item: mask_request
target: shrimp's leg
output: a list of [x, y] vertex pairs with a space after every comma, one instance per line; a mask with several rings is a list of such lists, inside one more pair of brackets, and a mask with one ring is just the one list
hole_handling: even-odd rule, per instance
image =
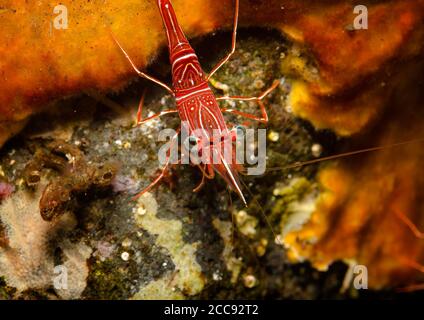
[[[198, 166], [199, 168], [202, 172], [202, 177], [201, 181], [197, 187], [193, 189], [193, 192], [198, 192], [202, 188], [205, 183], [205, 178], [209, 179], [213, 179], [215, 175], [215, 173], [211, 165], [205, 164], [203, 167], [199, 165]], [[205, 169], [206, 168], [208, 169]]]
[[279, 84], [279, 80], [275, 80], [271, 86], [261, 94], [255, 97], [233, 96], [225, 96], [216, 98], [217, 101], [222, 100], [226, 100], [249, 101], [256, 101], [259, 106], [261, 111], [262, 117], [258, 117], [254, 115], [236, 110], [232, 109], [226, 108], [221, 109], [222, 111], [238, 115], [254, 120], [258, 121], [262, 123], [267, 123], [269, 118], [268, 117], [265, 106], [262, 101], [265, 97], [275, 89]]
[[158, 113], [146, 118], [142, 120], [137, 120], [137, 126], [147, 122], [154, 119], [162, 116], [168, 114], [172, 113], [176, 113], [179, 111], [175, 109], [169, 109], [171, 110], [162, 111]]
[[420, 239], [424, 239], [424, 233], [420, 231], [414, 223], [402, 212], [398, 210], [395, 211], [395, 212], [398, 217], [412, 232], [416, 238]]
[[260, 107], [262, 115], [262, 117], [258, 117], [254, 115], [240, 111], [232, 109], [229, 109], [223, 108], [222, 111], [238, 115], [243, 117], [246, 118], [257, 121], [261, 123], [267, 124], [269, 119], [264, 105], [262, 102], [263, 101], [258, 101], [258, 104]]
[[395, 291], [406, 293], [418, 291], [420, 291], [424, 290], [424, 284], [422, 283], [418, 283], [420, 284], [412, 284], [405, 287], [399, 288]]
[[205, 170], [201, 168], [201, 170], [207, 179], [211, 180], [214, 179], [215, 175], [215, 173], [213, 169], [212, 165], [208, 164], [204, 166], [208, 169], [206, 170]]
[[173, 95], [174, 95], [174, 93], [172, 89], [167, 85], [159, 80], [145, 73], [138, 69], [128, 54], [121, 45], [112, 33], [111, 32], [112, 37], [129, 62], [133, 68], [137, 73], [139, 76], [149, 80], [160, 86], [161, 86], [167, 90], [167, 91]]
[[158, 113], [148, 117], [144, 119], [142, 119], [142, 113], [145, 97], [147, 89], [145, 89], [140, 100], [137, 113], [137, 117], [135, 126], [138, 126], [149, 121], [167, 114], [173, 113], [177, 113], [179, 111], [176, 109], [171, 109], [164, 111], [162, 111]]
[[[418, 229], [418, 228], [403, 212], [399, 210], [395, 210], [395, 213], [400, 220], [410, 229], [416, 238], [420, 239], [424, 239], [424, 233]], [[420, 272], [424, 273], [424, 266], [415, 261], [405, 257], [402, 259], [403, 263], [416, 270]], [[398, 288], [397, 291], [402, 292], [410, 292], [424, 290], [424, 284], [412, 284], [402, 288]]]
[[[165, 164], [161, 171], [160, 175], [153, 180], [148, 186], [132, 198], [134, 200], [138, 199], [140, 197], [145, 193], [152, 189], [164, 176], [166, 171], [167, 171], [170, 164], [171, 155], [170, 151], [166, 156]], [[177, 139], [178, 135], [179, 135], [180, 129], [176, 132], [176, 133], [171, 140], [171, 141], [169, 152], [173, 147], [173, 145]]]
[[229, 60], [234, 53], [236, 48], [237, 30], [238, 25], [239, 7], [239, 0], [235, 0], [235, 9], [233, 26], [232, 41], [231, 49], [229, 53], [214, 67], [205, 80], [209, 81], [212, 76]]
[[193, 192], [197, 193], [197, 192], [201, 190], [201, 189], [205, 183], [205, 175], [202, 174], [202, 178], [200, 183], [193, 189]]

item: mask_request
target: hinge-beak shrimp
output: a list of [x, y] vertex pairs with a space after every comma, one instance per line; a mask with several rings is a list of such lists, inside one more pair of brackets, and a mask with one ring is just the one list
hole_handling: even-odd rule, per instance
[[[231, 50], [212, 70], [209, 74], [205, 74], [200, 65], [196, 54], [186, 38], [178, 22], [170, 0], [158, 0], [157, 2], [167, 35], [170, 61], [172, 68], [172, 87], [151, 76], [139, 70], [124, 49], [114, 37], [116, 42], [138, 75], [149, 80], [162, 87], [175, 97], [177, 107], [142, 119], [141, 114], [143, 102], [140, 102], [137, 119], [137, 125], [170, 113], [178, 113], [181, 121], [187, 124], [190, 142], [195, 143], [199, 155], [208, 148], [209, 154], [209, 160], [197, 165], [202, 173], [202, 179], [198, 187], [193, 190], [197, 192], [207, 179], [213, 179], [216, 172], [225, 180], [232, 190], [236, 192], [243, 202], [247, 204], [240, 182], [239, 173], [241, 166], [234, 160], [235, 154], [229, 160], [224, 156], [223, 147], [226, 148], [226, 143], [235, 141], [238, 128], [229, 129], [224, 119], [223, 112], [234, 114], [263, 123], [268, 123], [268, 116], [262, 99], [278, 86], [279, 81], [275, 80], [271, 87], [256, 97], [228, 96], [216, 98], [209, 85], [210, 79], [231, 57], [235, 53], [239, 10], [239, 0], [235, 0], [235, 10], [232, 37]], [[232, 109], [219, 109], [218, 100], [256, 101], [260, 107], [261, 117], [251, 114]], [[162, 179], [170, 164], [170, 156], [168, 155], [161, 173], [153, 182], [133, 198], [138, 198], [153, 187]], [[179, 135], [175, 135], [171, 142], [175, 143]], [[213, 134], [219, 132], [218, 136]]]

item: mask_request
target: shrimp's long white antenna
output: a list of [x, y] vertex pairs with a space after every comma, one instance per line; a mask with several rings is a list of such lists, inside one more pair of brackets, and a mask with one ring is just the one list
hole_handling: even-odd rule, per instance
[[[264, 209], [256, 199], [252, 192], [245, 182], [241, 179], [240, 180], [241, 182], [248, 192], [252, 199], [257, 205], [259, 207], [260, 211], [271, 231], [274, 237], [275, 242], [276, 240], [277, 242], [279, 238], [275, 232], [272, 225], [270, 221], [266, 215]], [[278, 244], [280, 244], [279, 242]]]
[[424, 138], [419, 138], [421, 139], [416, 139], [395, 143], [384, 146], [380, 146], [367, 148], [338, 154], [311, 160], [301, 162], [297, 162], [288, 166], [268, 168], [267, 171], [277, 171], [296, 168], [321, 162], [335, 159], [344, 158], [355, 155], [372, 152], [381, 151], [390, 148], [399, 147], [407, 144], [424, 142]]

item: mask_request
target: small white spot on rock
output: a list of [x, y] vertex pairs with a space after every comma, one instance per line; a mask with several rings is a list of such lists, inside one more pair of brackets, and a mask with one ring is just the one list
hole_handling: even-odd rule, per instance
[[137, 215], [142, 216], [144, 216], [145, 215], [147, 211], [145, 207], [143, 206], [145, 205], [140, 205], [137, 209]]
[[131, 148], [131, 143], [128, 141], [126, 141], [123, 145], [124, 148], [127, 149]]
[[252, 288], [256, 286], [257, 284], [257, 280], [255, 276], [250, 274], [243, 276], [243, 282], [245, 287], [250, 288]]
[[130, 256], [128, 252], [123, 252], [121, 255], [121, 259], [124, 261], [128, 261]]
[[283, 244], [282, 237], [281, 235], [277, 235], [275, 238], [275, 244], [280, 245], [282, 245]]
[[289, 105], [287, 105], [285, 109], [287, 113], [292, 113], [293, 111], [291, 106]]
[[217, 271], [213, 273], [212, 277], [214, 281], [218, 281], [222, 280], [222, 276], [220, 275], [219, 271]]
[[278, 141], [280, 137], [279, 138], [279, 133], [274, 131], [270, 131], [270, 133], [268, 135], [268, 139], [273, 142], [277, 142]]
[[317, 158], [320, 157], [320, 156], [322, 152], [322, 148], [323, 149], [321, 145], [317, 143], [316, 143], [311, 146], [311, 152], [313, 156]]
[[244, 222], [247, 217], [247, 212], [243, 210], [239, 210], [241, 211], [238, 211], [236, 215], [237, 215], [237, 219], [241, 222], [240, 223]]
[[127, 238], [123, 240], [122, 245], [122, 246], [127, 248], [131, 246], [132, 242], [131, 239]]

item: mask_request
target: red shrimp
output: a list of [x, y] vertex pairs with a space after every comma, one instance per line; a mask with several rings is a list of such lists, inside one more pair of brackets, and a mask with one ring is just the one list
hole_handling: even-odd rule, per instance
[[[235, 141], [236, 129], [229, 130], [223, 115], [223, 111], [231, 113], [264, 123], [268, 123], [268, 117], [264, 105], [261, 100], [269, 93], [278, 86], [279, 82], [275, 80], [270, 88], [257, 97], [228, 96], [216, 98], [208, 83], [213, 74], [219, 70], [230, 58], [235, 52], [237, 32], [239, 5], [239, 0], [235, 0], [235, 9], [231, 51], [215, 66], [209, 74], [205, 74], [201, 67], [197, 56], [184, 34], [179, 24], [170, 0], [158, 0], [157, 2], [167, 35], [170, 61], [172, 68], [172, 88], [159, 80], [139, 70], [117, 40], [115, 40], [126, 57], [138, 75], [154, 82], [164, 88], [176, 98], [176, 109], [167, 110], [141, 120], [142, 103], [141, 99], [136, 123], [140, 124], [169, 113], [178, 113], [182, 123], [187, 123], [190, 142], [195, 144], [198, 155], [208, 151], [208, 161], [202, 161], [198, 166], [202, 172], [202, 181], [193, 191], [199, 190], [203, 185], [206, 179], [213, 179], [217, 172], [246, 205], [240, 182], [239, 173], [241, 166], [235, 162], [235, 152], [229, 151], [231, 159], [225, 156], [227, 147], [231, 145], [227, 142]], [[218, 104], [218, 100], [257, 101], [263, 116], [259, 117], [233, 109], [221, 109]], [[168, 169], [170, 162], [170, 156], [168, 155], [161, 173], [150, 185], [134, 197], [137, 198], [148, 191], [162, 179]], [[178, 134], [173, 137], [173, 142], [177, 140]]]

